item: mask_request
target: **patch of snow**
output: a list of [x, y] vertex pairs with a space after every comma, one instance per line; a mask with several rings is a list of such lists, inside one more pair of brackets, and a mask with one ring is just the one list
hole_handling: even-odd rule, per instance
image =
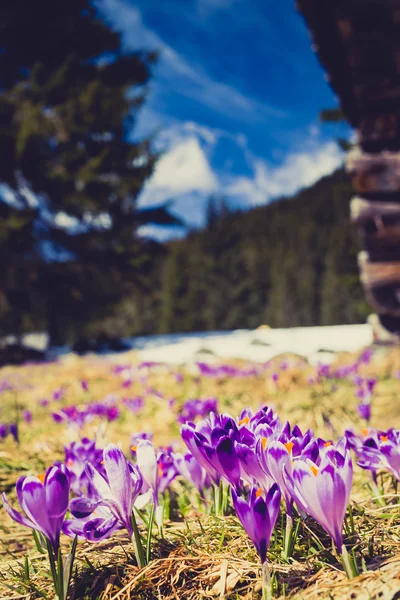
[[336, 353], [342, 351], [355, 352], [371, 344], [373, 340], [371, 327], [367, 324], [317, 327], [304, 327], [285, 329], [273, 329], [241, 330], [229, 332], [214, 332], [191, 334], [178, 334], [137, 338], [132, 345], [137, 349], [141, 360], [176, 364], [193, 363], [200, 360], [214, 363], [216, 357], [225, 359], [236, 358], [257, 362], [265, 362], [276, 356], [285, 353], [292, 353], [306, 358], [314, 364], [321, 362], [332, 362]]

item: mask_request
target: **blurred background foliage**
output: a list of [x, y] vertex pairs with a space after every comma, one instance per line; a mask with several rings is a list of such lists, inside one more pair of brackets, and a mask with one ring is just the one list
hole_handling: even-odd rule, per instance
[[[368, 311], [358, 279], [356, 234], [348, 223], [348, 205], [352, 190], [343, 171], [339, 171], [292, 197], [244, 212], [230, 210], [224, 198], [210, 197], [205, 228], [164, 244], [137, 235], [140, 225], [168, 225], [180, 223], [165, 204], [144, 210], [137, 207], [137, 200], [157, 161], [150, 138], [134, 143], [127, 136], [133, 130], [138, 111], [145, 101], [148, 82], [158, 55], [151, 52], [124, 53], [119, 35], [98, 17], [89, 0], [26, 2], [22, 0], [3, 0], [0, 6], [0, 257], [0, 336], [33, 331], [49, 331], [51, 344], [59, 345], [101, 335], [117, 337], [148, 333], [210, 330], [255, 327], [265, 322], [274, 327], [363, 322]], [[341, 117], [332, 110], [324, 119]]]

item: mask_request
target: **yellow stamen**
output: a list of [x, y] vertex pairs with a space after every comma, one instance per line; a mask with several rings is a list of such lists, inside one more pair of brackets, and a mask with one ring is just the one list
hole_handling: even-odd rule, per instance
[[264, 437], [263, 437], [261, 441], [262, 450], [265, 451], [268, 441], [268, 438]]
[[69, 467], [73, 466], [73, 462], [72, 460], [68, 460], [66, 463], [67, 466]]
[[284, 445], [286, 448], [289, 454], [290, 454], [294, 445], [294, 443], [292, 442], [286, 442], [288, 443], [284, 443]]
[[380, 441], [385, 442], [387, 442], [389, 438], [388, 437], [388, 436], [381, 435], [380, 437]]
[[328, 447], [332, 445], [332, 442], [330, 441], [328, 441], [324, 443], [324, 447]]
[[369, 429], [367, 428], [363, 428], [361, 431], [364, 437], [367, 437], [369, 434]]
[[137, 451], [137, 446], [136, 445], [132, 445], [130, 449], [135, 452]]
[[104, 460], [103, 460], [99, 463], [103, 465], [105, 462]]
[[313, 465], [310, 465], [310, 469], [315, 477], [316, 475], [317, 477], [318, 472], [318, 468]]
[[263, 492], [262, 488], [258, 488], [256, 492], [256, 498], [259, 498], [262, 494], [262, 490]]
[[43, 485], [45, 481], [45, 474], [43, 473], [39, 474], [38, 473], [37, 477], [42, 483]]
[[163, 469], [161, 464], [159, 464], [158, 467], [158, 475], [160, 478], [163, 474]]
[[240, 419], [238, 423], [239, 425], [248, 424], [250, 420], [248, 416], [247, 416], [242, 419]]

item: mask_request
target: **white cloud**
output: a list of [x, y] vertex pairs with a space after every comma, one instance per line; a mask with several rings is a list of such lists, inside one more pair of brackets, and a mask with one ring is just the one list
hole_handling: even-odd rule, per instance
[[291, 195], [300, 189], [311, 185], [323, 176], [331, 173], [343, 163], [343, 154], [335, 142], [304, 142], [304, 150], [291, 152], [286, 157], [280, 166], [269, 165], [266, 161], [259, 159], [254, 159], [254, 177], [234, 177], [224, 188], [224, 193], [228, 196], [240, 197], [246, 200], [249, 205], [263, 204], [274, 198]]
[[205, 153], [196, 137], [192, 135], [179, 141], [159, 159], [152, 177], [146, 185], [140, 200], [141, 205], [151, 205], [170, 198], [173, 199], [177, 196], [193, 192], [212, 193], [218, 186], [217, 180], [212, 170]]
[[[206, 200], [213, 192], [222, 195], [232, 200], [233, 205], [249, 206], [264, 204], [273, 199], [294, 194], [300, 189], [311, 185], [323, 176], [331, 173], [342, 164], [343, 154], [335, 142], [324, 142], [317, 138], [314, 132], [302, 143], [302, 150], [290, 151], [279, 164], [272, 164], [252, 154], [247, 145], [247, 141], [244, 136], [232, 136], [216, 129], [210, 129], [191, 122], [174, 125], [162, 133], [161, 147], [166, 148], [165, 154], [160, 159], [152, 177], [148, 182], [140, 198], [140, 205], [145, 206], [153, 205], [168, 200], [174, 201], [171, 207], [174, 213], [182, 217], [189, 225], [200, 226], [204, 223]], [[242, 151], [252, 171], [251, 175], [230, 174], [213, 171], [208, 158], [218, 141], [224, 135], [232, 139]], [[172, 229], [167, 235], [180, 235], [181, 231]], [[166, 237], [161, 234], [155, 237]]]

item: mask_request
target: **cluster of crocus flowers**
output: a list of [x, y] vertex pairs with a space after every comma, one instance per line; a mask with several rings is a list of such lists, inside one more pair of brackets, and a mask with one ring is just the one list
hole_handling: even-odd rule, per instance
[[66, 423], [71, 426], [81, 429], [87, 422], [91, 422], [96, 418], [100, 418], [108, 422], [116, 421], [120, 416], [120, 410], [114, 398], [110, 398], [100, 402], [95, 402], [82, 406], [73, 405], [64, 407], [57, 411], [52, 413], [53, 420], [57, 423]]
[[[345, 556], [346, 571], [350, 577], [355, 572], [349, 563], [342, 536], [343, 524], [352, 486], [352, 467], [351, 456], [344, 439], [335, 444], [315, 437], [310, 429], [303, 434], [298, 426], [291, 427], [288, 422], [283, 423], [271, 409], [265, 407], [254, 414], [248, 409], [244, 410], [237, 421], [229, 415], [212, 415], [196, 424], [189, 423], [182, 426], [181, 435], [191, 453], [208, 474], [216, 488], [224, 479], [231, 487], [235, 505], [242, 507], [244, 500], [237, 500], [247, 495], [251, 507], [258, 497], [267, 499], [271, 489], [277, 489], [285, 500], [287, 520], [284, 544], [284, 556], [288, 558], [293, 547], [292, 531], [293, 505], [301, 516], [310, 515], [322, 526], [331, 537], [340, 553]], [[248, 523], [245, 528], [252, 540], [253, 532]]]
[[201, 376], [220, 379], [228, 378], [244, 378], [257, 376], [262, 373], [266, 368], [262, 365], [251, 365], [247, 367], [240, 367], [229, 364], [221, 364], [215, 365], [203, 362], [197, 362], [197, 367]]
[[346, 431], [345, 434], [348, 444], [355, 452], [357, 459], [357, 464], [362, 468], [371, 471], [375, 481], [378, 470], [382, 469], [388, 471], [396, 480], [400, 481], [400, 429], [392, 428], [382, 431], [371, 428], [363, 429], [361, 436], [351, 431]]
[[144, 405], [144, 398], [141, 396], [134, 396], [136, 397], [128, 398], [122, 398], [122, 402], [125, 407], [130, 411], [134, 413], [138, 413], [139, 412], [143, 409]]
[[16, 423], [10, 423], [6, 424], [2, 423], [4, 424], [0, 424], [0, 440], [5, 438], [10, 435], [18, 444], [19, 441], [19, 431], [18, 424]]
[[68, 468], [70, 475], [71, 490], [77, 494], [90, 494], [90, 481], [86, 472], [86, 464], [89, 463], [103, 474], [104, 470], [103, 461], [103, 449], [96, 447], [96, 441], [88, 438], [83, 438], [79, 441], [73, 442], [69, 445], [64, 447], [65, 455], [65, 463]]
[[213, 397], [202, 399], [199, 398], [187, 400], [183, 405], [177, 418], [179, 423], [193, 422], [198, 418], [203, 418], [207, 416], [212, 412], [217, 412], [218, 408], [218, 402], [217, 398]]

